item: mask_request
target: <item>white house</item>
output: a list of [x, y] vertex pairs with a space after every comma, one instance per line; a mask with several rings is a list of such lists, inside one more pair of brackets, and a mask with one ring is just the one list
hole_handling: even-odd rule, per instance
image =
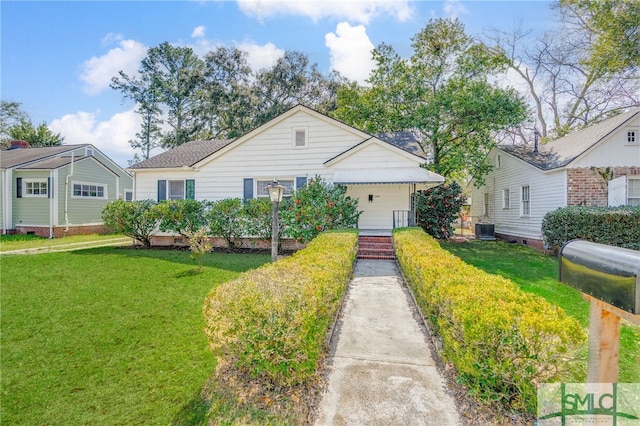
[[308, 178], [319, 176], [331, 183], [347, 186], [347, 195], [359, 200], [358, 209], [362, 211], [358, 227], [365, 230], [388, 231], [394, 227], [394, 213], [396, 226], [407, 226], [412, 209], [411, 195], [417, 190], [441, 184], [444, 178], [421, 167], [426, 161], [416, 144], [395, 134], [385, 134], [378, 137], [365, 133], [306, 107], [298, 105], [258, 128], [234, 140], [192, 141], [137, 164], [128, 169], [134, 174], [134, 199], [179, 199], [186, 198], [216, 200], [227, 198], [251, 198], [268, 196], [266, 188], [275, 178], [286, 187], [285, 196], [295, 189], [305, 185]]
[[541, 225], [545, 214], [560, 207], [577, 205], [596, 206], [640, 205], [640, 107], [537, 147], [531, 145], [501, 146], [492, 150], [487, 157], [495, 169], [485, 177], [485, 184], [479, 188], [472, 185], [472, 214], [474, 222], [494, 223], [496, 237], [543, 248]]

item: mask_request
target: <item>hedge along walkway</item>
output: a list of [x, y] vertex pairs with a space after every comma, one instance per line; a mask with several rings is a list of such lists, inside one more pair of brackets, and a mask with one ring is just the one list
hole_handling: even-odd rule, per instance
[[66, 244], [46, 246], [14, 250], [0, 252], [0, 256], [22, 254], [33, 254], [57, 252], [70, 251], [77, 250], [110, 246], [114, 246], [133, 245], [133, 240], [129, 237], [118, 237], [114, 238], [93, 241], [89, 241]]
[[413, 314], [415, 310], [395, 262], [380, 260], [358, 260], [349, 287], [341, 318], [336, 328], [337, 344], [333, 341], [329, 365], [328, 388], [322, 396], [316, 419], [316, 425], [390, 425], [394, 424], [417, 425], [455, 425], [461, 423], [454, 399], [446, 390], [444, 380], [437, 369], [425, 331]]

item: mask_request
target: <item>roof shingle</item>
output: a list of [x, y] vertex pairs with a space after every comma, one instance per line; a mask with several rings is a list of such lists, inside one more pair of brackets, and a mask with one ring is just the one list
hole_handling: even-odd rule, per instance
[[131, 166], [130, 169], [170, 168], [177, 168], [187, 166], [192, 166], [202, 160], [233, 142], [230, 138], [226, 140], [213, 140], [191, 141], [138, 163]]

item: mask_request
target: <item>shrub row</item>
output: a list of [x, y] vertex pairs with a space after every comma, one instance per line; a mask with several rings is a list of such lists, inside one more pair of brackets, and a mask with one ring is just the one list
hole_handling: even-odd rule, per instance
[[348, 283], [356, 254], [357, 231], [334, 231], [323, 233], [310, 242], [306, 248], [297, 252], [292, 256], [245, 273], [238, 278], [216, 288], [207, 296], [204, 307], [204, 313], [209, 346], [217, 360], [217, 369], [234, 370], [240, 375], [271, 389], [283, 388], [306, 384], [314, 377], [320, 359], [325, 350], [324, 341], [328, 330], [333, 321]]
[[542, 223], [542, 232], [547, 245], [557, 251], [563, 244], [573, 239], [579, 238], [598, 243], [640, 250], [640, 206], [599, 207], [571, 206], [557, 209], [546, 214]]
[[536, 413], [536, 384], [559, 380], [569, 365], [567, 361], [584, 342], [586, 334], [578, 322], [540, 297], [522, 292], [514, 283], [505, 278], [487, 273], [465, 263], [440, 247], [436, 241], [416, 227], [394, 230], [394, 242], [399, 263], [421, 309], [442, 341], [442, 357], [456, 367], [461, 381], [483, 400], [499, 402], [509, 409]]

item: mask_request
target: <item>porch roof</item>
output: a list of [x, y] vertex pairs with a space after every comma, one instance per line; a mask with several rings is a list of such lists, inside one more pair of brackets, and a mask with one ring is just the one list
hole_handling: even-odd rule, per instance
[[444, 182], [444, 177], [419, 167], [411, 168], [370, 168], [348, 169], [338, 169], [334, 171], [333, 184], [436, 184], [440, 184]]

